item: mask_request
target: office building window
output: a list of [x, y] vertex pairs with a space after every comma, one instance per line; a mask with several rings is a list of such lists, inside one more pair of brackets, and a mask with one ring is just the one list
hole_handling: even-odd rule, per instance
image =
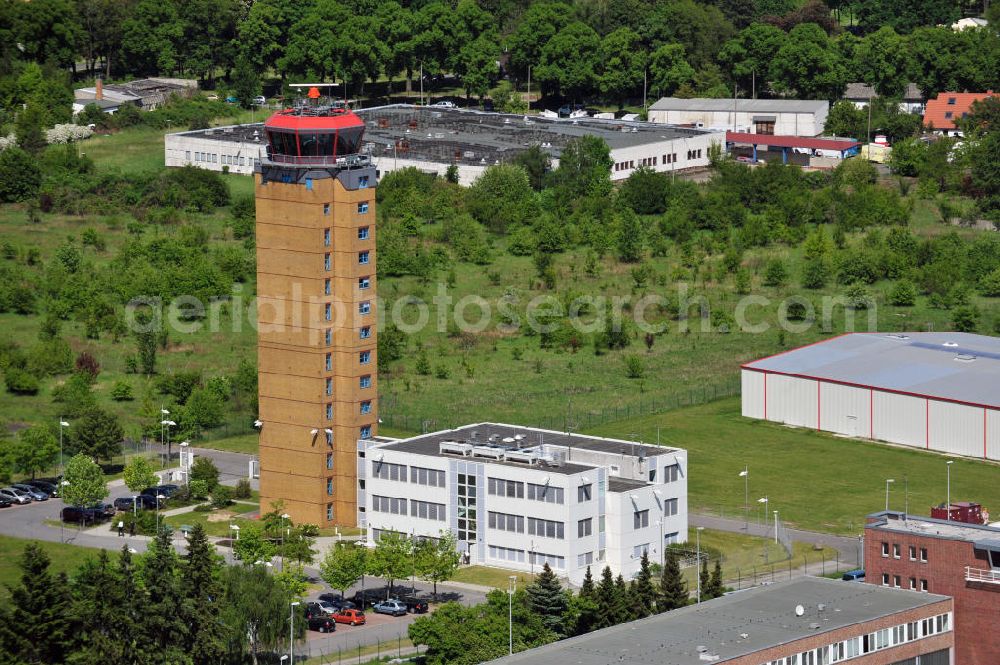
[[327, 228], [323, 232], [324, 246], [329, 247], [331, 243], [331, 229]]
[[327, 272], [331, 269], [331, 254], [327, 252], [324, 256], [324, 267]]
[[185, 151], [185, 160], [187, 160], [189, 161], [191, 157], [191, 152], [189, 151]]
[[401, 498], [371, 495], [371, 510], [374, 512], [379, 512], [402, 515], [407, 515], [407, 499]]
[[362, 290], [370, 288], [370, 277], [362, 277], [358, 279], [358, 289]]
[[884, 586], [888, 586], [890, 577], [888, 573], [883, 573], [882, 576], [882, 585]]
[[333, 435], [332, 430], [326, 430], [325, 433], [326, 442], [328, 446], [332, 446], [333, 442]]
[[332, 353], [325, 353], [325, 367], [326, 371], [332, 371]]
[[901, 555], [901, 546], [898, 544], [893, 544], [893, 557], [897, 559], [899, 559]]
[[637, 559], [641, 559], [644, 554], [648, 553], [649, 547], [649, 543], [645, 543], [639, 545], [633, 546], [632, 558]]
[[901, 578], [898, 574], [893, 577], [893, 586], [897, 588], [901, 587]]
[[328, 295], [327, 296], [331, 295], [331, 280], [328, 278], [324, 280], [324, 295]]
[[360, 439], [370, 439], [372, 436], [372, 429], [370, 425], [365, 425], [360, 428]]
[[446, 517], [444, 504], [422, 501], [410, 499], [410, 516], [425, 519], [440, 521], [444, 521]]
[[524, 533], [524, 516], [488, 511], [488, 528], [503, 531], [518, 533]]
[[664, 516], [673, 516], [678, 514], [678, 508], [679, 500], [675, 498], [664, 500], [663, 504], [664, 508]]
[[528, 517], [528, 534], [534, 536], [559, 539], [564, 539], [564, 523], [550, 520]]
[[333, 392], [333, 382], [332, 378], [325, 378], [325, 391], [327, 396], [332, 396]]
[[593, 551], [578, 554], [578, 567], [584, 567], [593, 564]]
[[598, 519], [598, 527], [599, 533], [605, 533], [606, 529], [606, 515], [600, 515]]
[[531, 564], [541, 566], [548, 562], [550, 568], [565, 569], [565, 557], [537, 552], [530, 552], [529, 560]]
[[398, 464], [373, 460], [371, 463], [372, 477], [384, 480], [407, 482], [407, 466], [402, 464]]
[[369, 185], [369, 176], [365, 175], [358, 178], [358, 189], [366, 189]]
[[488, 494], [496, 496], [503, 496], [513, 498], [524, 498], [524, 483], [520, 482], [490, 477], [488, 480]]
[[358, 214], [367, 214], [369, 207], [369, 202], [365, 201], [366, 202], [359, 202], [357, 205], [357, 210]]
[[411, 466], [409, 471], [410, 477], [410, 482], [421, 485], [436, 487], [445, 487], [445, 472], [441, 470]]
[[672, 532], [664, 534], [664, 545], [668, 545], [675, 544], [679, 543], [679, 532]]
[[326, 303], [324, 309], [324, 316], [326, 321], [332, 321], [332, 303]]
[[358, 228], [357, 236], [359, 240], [367, 240], [369, 237], [369, 226], [364, 226]]
[[592, 535], [592, 518], [587, 518], [578, 521], [578, 537], [586, 537]]
[[578, 502], [583, 502], [590, 501], [592, 497], [592, 484], [589, 483], [578, 486]]
[[365, 315], [371, 313], [371, 305], [370, 301], [364, 301], [358, 304], [359, 314]]
[[333, 496], [333, 478], [329, 476], [326, 480], [326, 492], [328, 496]]
[[370, 363], [371, 357], [371, 352], [366, 350], [359, 353], [359, 360], [360, 364], [365, 365]]
[[363, 389], [371, 387], [371, 375], [364, 375], [359, 378], [359, 387]]
[[332, 329], [329, 328], [325, 330], [325, 345], [329, 346], [330, 345], [332, 344], [332, 338], [333, 334]]
[[359, 329], [359, 335], [361, 339], [367, 339], [371, 337], [371, 326], [365, 326]]
[[457, 473], [457, 521], [458, 539], [465, 541], [475, 541], [477, 537], [477, 527], [478, 523], [477, 514], [477, 477], [473, 474]]
[[549, 503], [560, 504], [564, 504], [564, 489], [547, 485], [528, 483], [527, 499]]
[[524, 550], [509, 548], [499, 546], [489, 545], [489, 557], [496, 560], [525, 563], [525, 555]]
[[360, 403], [360, 414], [367, 414], [371, 413], [372, 409], [372, 403], [369, 399]]
[[326, 519], [331, 522], [334, 518], [333, 513], [333, 504], [329, 502], [326, 506]]
[[647, 508], [646, 510], [634, 511], [633, 516], [633, 528], [638, 529], [648, 527], [649, 523], [649, 511]]
[[676, 482], [680, 476], [680, 468], [678, 464], [663, 467], [663, 475], [662, 479], [663, 483], [667, 483]]
[[916, 548], [913, 546], [909, 546], [908, 550], [909, 558], [910, 561], [915, 561], [916, 559]]
[[883, 541], [882, 546], [882, 556], [884, 557], [888, 557], [889, 553], [889, 543]]
[[329, 215], [330, 213], [330, 203], [324, 203], [323, 206], [323, 214], [325, 215]]
[[909, 577], [909, 589], [912, 590], [916, 590], [916, 578], [911, 577], [910, 579]]
[[334, 460], [333, 453], [327, 453], [326, 458], [326, 470], [332, 470], [333, 468]]
[[325, 408], [326, 416], [327, 421], [333, 419], [333, 407], [332, 403], [327, 403]]
[[926, 548], [920, 548], [920, 561], [926, 563], [928, 560], [928, 553]]
[[928, 581], [925, 579], [921, 579], [920, 582], [920, 589], [923, 593], [928, 591]]
[[361, 265], [367, 265], [369, 262], [369, 251], [363, 251], [358, 253], [358, 263]]

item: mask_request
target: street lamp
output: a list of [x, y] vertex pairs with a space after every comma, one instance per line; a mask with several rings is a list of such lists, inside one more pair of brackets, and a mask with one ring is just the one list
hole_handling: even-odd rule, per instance
[[59, 425], [59, 437], [60, 451], [59, 456], [60, 478], [64, 475], [63, 448], [63, 432], [64, 428], [69, 427], [70, 423], [63, 420], [60, 416]]
[[[760, 498], [757, 501], [757, 502], [764, 505], [764, 519], [767, 519], [766, 515], [768, 511], [768, 505], [769, 499], [767, 496]], [[760, 512], [758, 515], [759, 522], [757, 523], [760, 527]]]
[[[281, 552], [279, 560], [280, 570], [283, 571], [284, 569], [283, 562], [284, 550], [285, 528], [285, 521], [291, 517], [286, 513], [281, 515], [282, 522], [281, 531]], [[288, 535], [290, 536], [290, 532]]]
[[774, 518], [774, 538], [775, 544], [778, 544], [778, 526], [779, 522], [778, 517], [778, 510], [773, 510]]
[[[65, 500], [63, 501], [64, 507], [60, 514], [60, 534], [61, 542], [65, 542], [64, 539], [64, 518]], [[71, 484], [67, 481], [63, 479], [60, 483], [61, 488], [67, 487]], [[60, 489], [60, 495], [64, 494]]]
[[744, 470], [739, 473], [739, 476], [744, 478], [745, 484], [745, 530], [749, 533], [749, 498], [748, 483], [749, 477], [748, 466], [745, 466]]
[[894, 479], [886, 479], [885, 498], [885, 511], [888, 512], [889, 508], [889, 500], [890, 484], [894, 483]]
[[230, 524], [230, 530], [235, 531], [235, 540], [238, 541], [239, 539], [239, 534], [240, 528], [239, 526], [234, 524]]
[[[181, 454], [181, 463], [182, 469], [186, 469], [185, 474], [186, 485], [189, 487], [190, 483], [189, 475], [191, 466], [190, 461], [189, 454], [187, 450], [190, 445], [190, 441], [182, 441], [180, 445], [182, 449]], [[185, 465], [184, 459], [188, 460]]]
[[[166, 434], [167, 456], [167, 464], [169, 464], [171, 460], [170, 433], [170, 427], [176, 426], [176, 422], [171, 420], [165, 419], [161, 421], [161, 426], [165, 426]], [[161, 443], [162, 446], [162, 440]]]
[[513, 655], [512, 638], [512, 600], [516, 587], [516, 583], [517, 577], [513, 575], [508, 577], [508, 593], [509, 605], [508, 609], [509, 639], [509, 655]]
[[161, 501], [167, 497], [161, 494], [157, 494], [155, 498], [156, 498], [156, 527], [157, 535], [159, 532], [159, 519], [160, 505]]
[[701, 569], [700, 550], [700, 534], [705, 528], [700, 526], [696, 528], [696, 567], [697, 593], [696, 602], [700, 604], [701, 590], [701, 586], [700, 573]]
[[170, 411], [161, 406], [160, 412], [161, 414], [161, 419], [160, 423], [161, 427], [161, 434], [160, 438], [161, 448], [161, 468], [163, 465], [163, 448], [165, 441], [164, 432], [165, 426], [167, 422], [166, 416], [170, 416]]
[[294, 662], [294, 608], [300, 605], [300, 601], [292, 601], [290, 604], [290, 635], [289, 654], [288, 656], [290, 664]]
[[953, 460], [946, 461], [947, 475], [947, 510], [946, 521], [950, 521], [951, 504], [950, 495], [950, 471]]

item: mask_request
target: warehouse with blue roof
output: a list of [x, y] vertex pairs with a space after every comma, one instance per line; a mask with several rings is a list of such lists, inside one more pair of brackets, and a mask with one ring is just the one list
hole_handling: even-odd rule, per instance
[[743, 416], [956, 455], [1000, 461], [1000, 338], [965, 333], [931, 332], [923, 333], [850, 333], [742, 365], [742, 410]]

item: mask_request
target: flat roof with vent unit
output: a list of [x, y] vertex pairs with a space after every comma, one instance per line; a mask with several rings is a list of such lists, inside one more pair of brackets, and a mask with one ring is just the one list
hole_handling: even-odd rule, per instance
[[[952, 611], [952, 599], [946, 596], [812, 577], [802, 577], [733, 593], [715, 599], [553, 643], [492, 661], [497, 664], [542, 663], [549, 665], [701, 665], [705, 663], [734, 661], [760, 663], [808, 649], [807, 641], [828, 644], [874, 631], [877, 627], [865, 625], [879, 620], [878, 628], [905, 623], [904, 614], [918, 609], [920, 615], [929, 617]], [[950, 645], [952, 633], [946, 632], [937, 645], [928, 644], [926, 637], [918, 653], [925, 654], [945, 643]], [[898, 621], [886, 625], [881, 620], [901, 614]], [[837, 639], [822, 636], [840, 630]]]
[[966, 333], [942, 332], [919, 333], [851, 333], [745, 364], [743, 369], [807, 378], [995, 409], [1000, 407], [1000, 338]]

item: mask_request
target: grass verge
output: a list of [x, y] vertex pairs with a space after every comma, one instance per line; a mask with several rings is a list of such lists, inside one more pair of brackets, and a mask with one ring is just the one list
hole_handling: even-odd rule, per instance
[[[0, 535], [0, 603], [6, 603], [10, 597], [9, 586], [19, 586], [21, 577], [21, 571], [19, 567], [19, 561], [25, 547], [32, 540]], [[98, 550], [67, 544], [36, 541], [51, 559], [50, 570], [55, 573], [64, 572], [71, 575], [87, 559], [96, 555]]]

